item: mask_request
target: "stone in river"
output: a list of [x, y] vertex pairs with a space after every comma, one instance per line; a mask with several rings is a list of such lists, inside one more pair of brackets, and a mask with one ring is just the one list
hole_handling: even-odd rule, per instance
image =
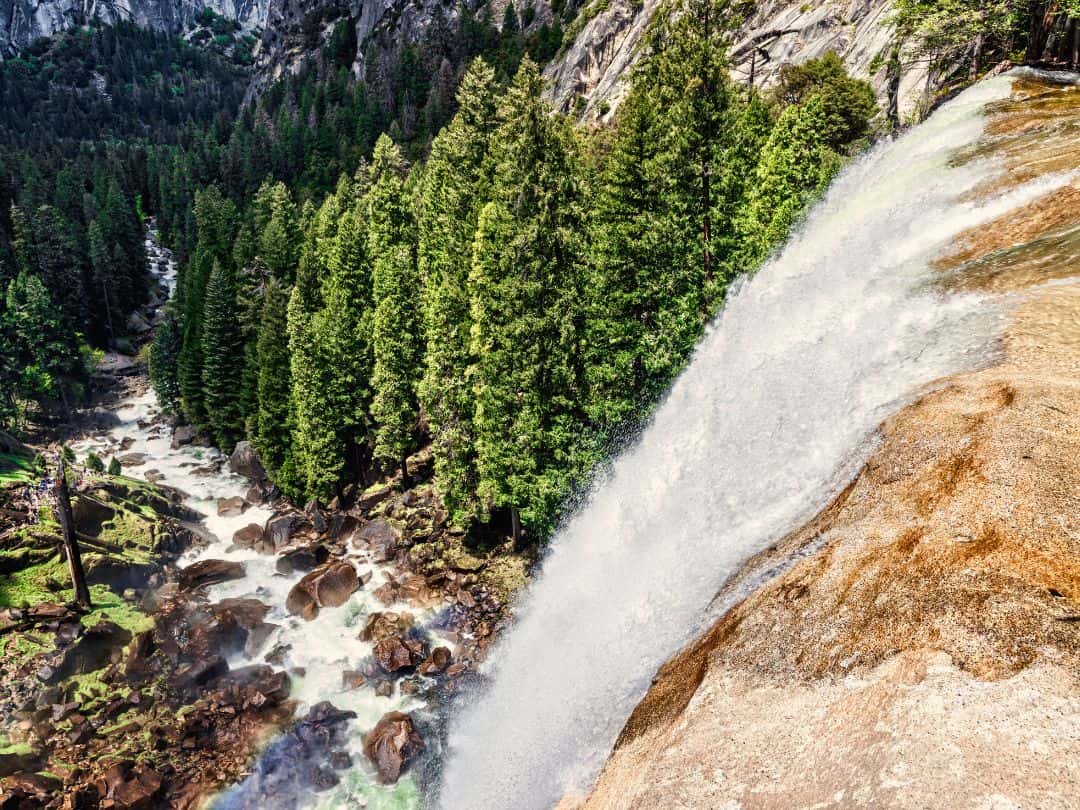
[[424, 747], [423, 740], [415, 728], [411, 717], [407, 714], [394, 711], [383, 716], [373, 730], [364, 737], [364, 753], [376, 770], [381, 784], [395, 784], [408, 764]]
[[249, 507], [244, 498], [239, 496], [217, 500], [217, 514], [221, 517], [225, 517], [241, 515]]
[[286, 607], [289, 612], [308, 620], [314, 619], [322, 607], [337, 607], [345, 603], [348, 599], [360, 586], [356, 571], [350, 562], [343, 561], [333, 561], [325, 564], [305, 575], [292, 589], [287, 598]]
[[427, 658], [426, 644], [419, 639], [399, 637], [395, 636], [381, 640], [374, 647], [374, 657], [384, 671], [390, 674], [404, 670], [411, 670]]
[[232, 472], [243, 476], [258, 483], [267, 479], [267, 475], [256, 450], [248, 441], [241, 441], [236, 445], [229, 461], [229, 467]]
[[182, 425], [175, 428], [173, 432], [171, 445], [173, 449], [177, 449], [182, 446], [190, 444], [196, 438], [196, 430], [193, 426], [187, 425]]
[[263, 528], [260, 525], [252, 523], [236, 531], [233, 536], [232, 540], [233, 544], [241, 548], [254, 548], [263, 540], [264, 534]]
[[245, 577], [245, 567], [241, 562], [212, 559], [197, 562], [181, 570], [178, 575], [178, 582], [182, 590], [191, 590], [201, 587], [220, 583]]

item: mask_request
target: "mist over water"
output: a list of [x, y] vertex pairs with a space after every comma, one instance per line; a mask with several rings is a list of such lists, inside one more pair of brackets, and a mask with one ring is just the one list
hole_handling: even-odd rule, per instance
[[1001, 170], [989, 160], [951, 167], [950, 155], [983, 134], [985, 103], [1008, 96], [1012, 79], [1003, 76], [970, 89], [900, 139], [883, 145], [848, 168], [778, 256], [730, 294], [727, 303], [641, 438], [618, 458], [572, 519], [554, 537], [541, 574], [519, 603], [516, 622], [485, 665], [493, 684], [453, 721], [439, 801], [444, 810], [549, 808], [567, 793], [587, 790], [656, 669], [695, 634], [716, 591], [740, 564], [823, 507], [854, 474], [872, 449], [874, 432], [882, 419], [940, 377], [991, 360], [1007, 302], [976, 295], [943, 295], [928, 263], [962, 231], [1030, 201], [1067, 179], [1059, 176], [1034, 182], [987, 202], [964, 201], [966, 193]]

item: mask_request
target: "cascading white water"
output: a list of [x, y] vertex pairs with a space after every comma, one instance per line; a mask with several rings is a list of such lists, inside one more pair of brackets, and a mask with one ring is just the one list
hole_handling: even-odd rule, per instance
[[989, 161], [950, 167], [949, 156], [981, 135], [985, 103], [1008, 96], [1011, 78], [1001, 77], [972, 88], [938, 111], [928, 122], [859, 160], [840, 177], [780, 254], [731, 294], [727, 304], [641, 438], [619, 458], [577, 513], [555, 536], [541, 574], [520, 603], [516, 623], [488, 659], [493, 684], [452, 723], [440, 801], [445, 810], [549, 808], [567, 793], [587, 789], [655, 670], [700, 628], [709, 601], [738, 565], [824, 506], [866, 458], [881, 419], [936, 378], [990, 359], [1005, 306], [973, 295], [946, 296], [930, 283], [929, 261], [961, 231], [1002, 214], [1065, 182], [1060, 176], [1034, 182], [984, 204], [964, 201], [963, 194], [1000, 171]]

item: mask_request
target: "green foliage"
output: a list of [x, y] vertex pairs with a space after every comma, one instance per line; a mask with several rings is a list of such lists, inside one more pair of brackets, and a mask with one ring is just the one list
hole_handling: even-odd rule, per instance
[[741, 236], [741, 258], [743, 267], [753, 269], [786, 235], [792, 225], [808, 204], [822, 192], [840, 166], [839, 157], [828, 146], [829, 123], [822, 98], [814, 93], [805, 104], [791, 107], [784, 111], [763, 150], [745, 208], [740, 214], [738, 229]]
[[835, 52], [830, 51], [825, 56], [796, 65], [789, 63], [781, 67], [775, 95], [785, 105], [799, 104], [816, 95], [820, 98], [825, 119], [823, 134], [825, 142], [834, 150], [839, 152], [848, 144], [863, 138], [869, 133], [869, 124], [878, 109], [872, 86], [867, 82], [851, 78], [847, 73], [842, 60]]
[[115, 456], [111, 458], [107, 468], [108, 475], [113, 476], [118, 476], [122, 474], [122, 468], [120, 463]]
[[385, 463], [403, 465], [403, 458], [414, 446], [413, 430], [417, 414], [415, 387], [420, 372], [419, 293], [413, 246], [412, 214], [405, 196], [402, 159], [398, 148], [384, 135], [377, 142], [372, 163], [372, 186], [367, 198], [368, 212], [367, 254], [372, 267], [372, 287], [375, 307], [372, 322], [372, 352], [374, 360], [371, 379], [372, 391], [371, 414], [375, 424], [374, 456]]
[[236, 441], [240, 438], [243, 424], [243, 414], [241, 409], [239, 380], [243, 366], [243, 355], [236, 309], [235, 273], [229, 265], [215, 259], [207, 286], [203, 316], [202, 345], [202, 389], [208, 423], [213, 431], [217, 446], [229, 453]]
[[492, 139], [491, 158], [494, 170], [491, 200], [480, 213], [470, 276], [471, 342], [475, 404], [474, 425], [480, 500], [484, 508], [503, 507], [519, 512], [524, 523], [542, 534], [550, 529], [560, 503], [581, 471], [576, 445], [581, 433], [576, 415], [582, 392], [578, 348], [581, 313], [580, 243], [575, 229], [582, 213], [577, 146], [567, 124], [549, 115], [540, 97], [541, 81], [537, 66], [526, 58], [498, 108], [499, 127]]
[[485, 199], [491, 176], [485, 161], [495, 125], [495, 72], [482, 60], [477, 59], [463, 78], [457, 97], [459, 112], [433, 143], [431, 154], [421, 179], [418, 200], [418, 256], [425, 340], [424, 369], [417, 393], [427, 417], [434, 450], [435, 484], [456, 522], [467, 525], [475, 515], [476, 472], [472, 430], [473, 398], [469, 376], [472, 360], [469, 348], [471, 325], [468, 280], [479, 211]]
[[165, 413], [177, 413], [180, 407], [180, 392], [178, 381], [179, 360], [182, 347], [183, 335], [175, 316], [169, 310], [155, 332], [148, 359], [148, 371], [151, 383], [160, 406]]
[[256, 348], [258, 375], [258, 409], [253, 440], [263, 462], [272, 476], [288, 466], [291, 459], [291, 419], [290, 398], [291, 386], [288, 347], [287, 322], [288, 290], [279, 282], [273, 280], [268, 283], [263, 296], [261, 318]]
[[85, 461], [86, 468], [92, 472], [103, 473], [105, 472], [105, 465], [101, 458], [95, 453], [91, 451], [87, 455]]

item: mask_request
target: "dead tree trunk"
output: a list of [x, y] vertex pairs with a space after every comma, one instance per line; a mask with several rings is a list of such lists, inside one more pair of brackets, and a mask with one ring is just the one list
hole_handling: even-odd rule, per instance
[[90, 609], [92, 604], [76, 536], [74, 521], [66, 479], [65, 463], [61, 454], [57, 464], [56, 479], [54, 483], [54, 494], [57, 507], [57, 515], [61, 528], [64, 548], [72, 581], [76, 602], [85, 609]]

